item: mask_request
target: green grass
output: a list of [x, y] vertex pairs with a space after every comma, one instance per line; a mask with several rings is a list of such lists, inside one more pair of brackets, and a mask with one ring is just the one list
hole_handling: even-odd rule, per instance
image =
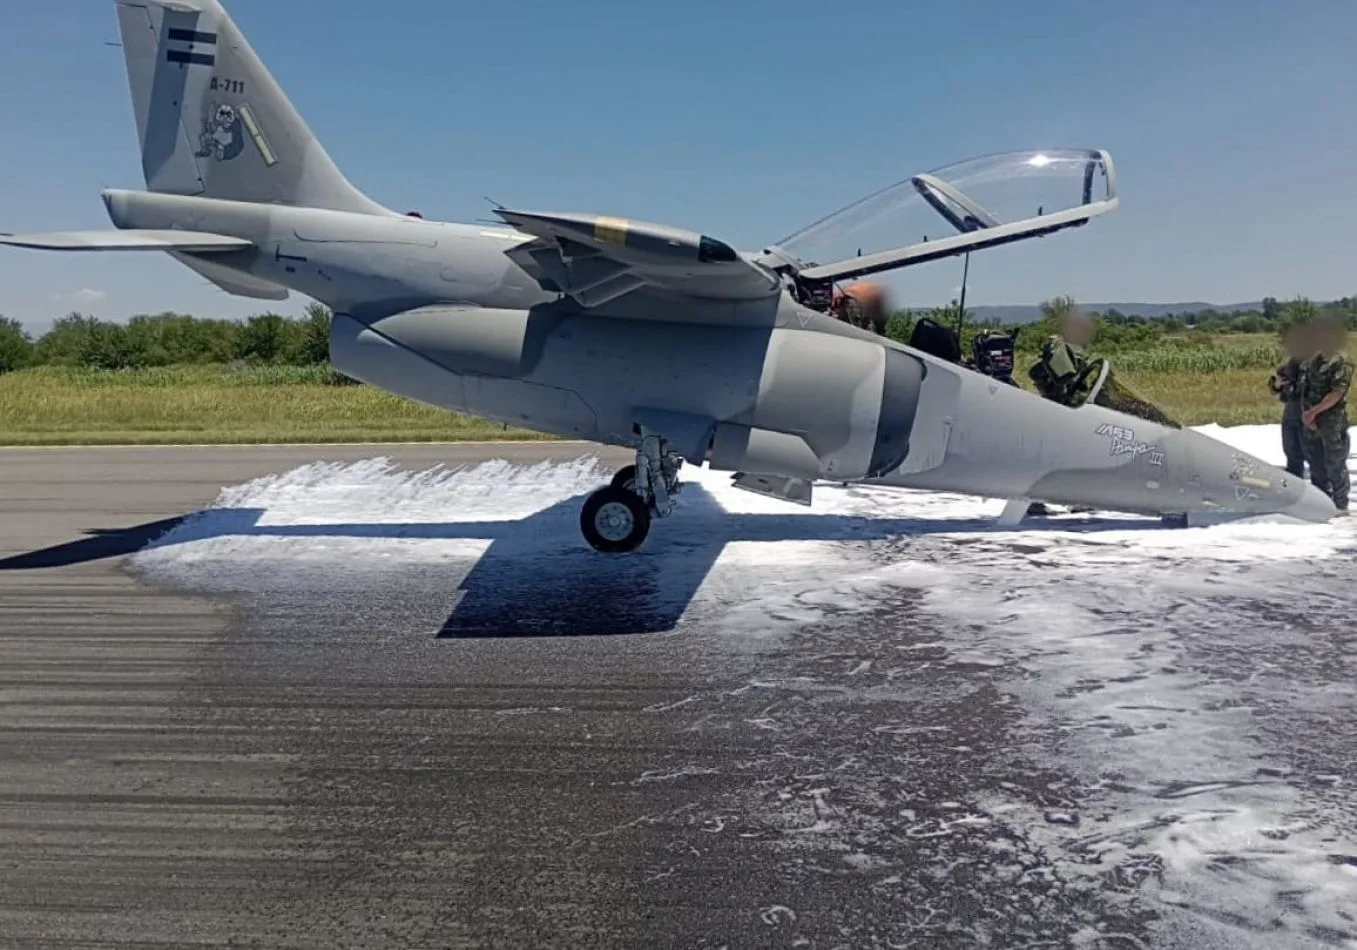
[[452, 441], [542, 438], [535, 434], [428, 407], [367, 386], [338, 384], [325, 367], [263, 367], [234, 370], [210, 366], [117, 371], [45, 367], [0, 376], [0, 445], [115, 444], [387, 442]]
[[[45, 367], [0, 376], [0, 445], [235, 443], [396, 442], [539, 439], [541, 435], [423, 406], [373, 388], [344, 382], [324, 367], [261, 366], [247, 367], [197, 366], [115, 371]], [[1277, 422], [1281, 407], [1266, 389], [1267, 377], [1282, 355], [1272, 335], [1228, 335], [1219, 337], [1173, 338], [1144, 349], [1106, 352], [1126, 384], [1188, 425], [1216, 422], [1225, 425]], [[1019, 378], [1025, 382], [1032, 355], [1020, 354]]]
[[1224, 425], [1280, 423], [1282, 405], [1267, 389], [1268, 369], [1255, 369], [1199, 373], [1177, 372], [1128, 372], [1122, 377], [1137, 394], [1160, 407], [1185, 425], [1199, 425], [1213, 422]]

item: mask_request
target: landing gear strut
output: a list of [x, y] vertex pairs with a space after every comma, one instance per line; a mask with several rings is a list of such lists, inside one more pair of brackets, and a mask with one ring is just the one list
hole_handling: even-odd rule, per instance
[[636, 463], [617, 471], [610, 484], [589, 496], [582, 509], [580, 523], [585, 540], [596, 550], [606, 553], [625, 553], [637, 549], [646, 539], [653, 519], [667, 517], [672, 511], [681, 486], [677, 475], [684, 459], [669, 450], [668, 443], [655, 434], [641, 430], [641, 444], [636, 453]]

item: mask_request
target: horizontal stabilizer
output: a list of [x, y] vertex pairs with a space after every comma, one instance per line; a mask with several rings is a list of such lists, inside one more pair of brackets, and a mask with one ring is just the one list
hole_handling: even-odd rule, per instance
[[24, 235], [0, 235], [0, 243], [18, 247], [47, 250], [82, 251], [176, 251], [196, 253], [224, 252], [245, 249], [252, 246], [251, 242], [238, 238], [209, 233], [174, 230], [126, 230], [64, 232]]

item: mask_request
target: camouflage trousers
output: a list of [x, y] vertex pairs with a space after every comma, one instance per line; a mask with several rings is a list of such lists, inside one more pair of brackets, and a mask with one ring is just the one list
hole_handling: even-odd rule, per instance
[[1283, 450], [1286, 461], [1285, 467], [1287, 472], [1298, 477], [1303, 477], [1305, 473], [1306, 452], [1305, 447], [1305, 429], [1302, 419], [1302, 413], [1298, 403], [1290, 403], [1285, 409], [1281, 422]]
[[1349, 426], [1346, 411], [1331, 411], [1323, 414], [1317, 421], [1317, 430], [1305, 429], [1304, 436], [1305, 456], [1310, 465], [1311, 483], [1331, 497], [1337, 508], [1344, 510], [1348, 508], [1350, 481], [1348, 462], [1350, 447]]

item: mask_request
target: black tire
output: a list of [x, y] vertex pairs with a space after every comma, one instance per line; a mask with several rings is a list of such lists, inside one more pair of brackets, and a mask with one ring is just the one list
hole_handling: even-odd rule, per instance
[[611, 486], [633, 492], [635, 491], [636, 465], [628, 465], [617, 471], [610, 482]]
[[638, 548], [648, 536], [651, 520], [649, 509], [635, 493], [612, 484], [590, 495], [581, 509], [580, 526], [585, 540], [596, 550], [603, 553], [628, 553]]

